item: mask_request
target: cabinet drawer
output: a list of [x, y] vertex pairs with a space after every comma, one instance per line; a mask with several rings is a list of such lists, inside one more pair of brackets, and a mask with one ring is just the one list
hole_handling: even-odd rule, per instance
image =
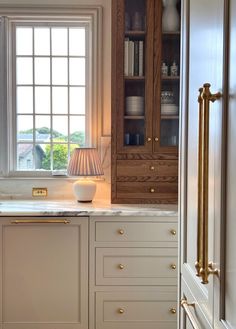
[[[95, 223], [95, 238], [97, 242], [177, 242], [177, 222], [125, 222], [120, 221], [112, 222], [102, 222], [100, 221]], [[169, 220], [166, 217], [165, 220]]]
[[177, 182], [178, 170], [178, 162], [175, 160], [165, 160], [161, 161], [157, 160], [117, 160], [117, 181], [161, 181], [165, 176], [165, 180]]
[[177, 285], [177, 248], [96, 248], [96, 285]]
[[152, 199], [156, 200], [157, 199], [165, 201], [170, 200], [175, 200], [177, 203], [178, 184], [174, 182], [170, 182], [166, 181], [167, 182], [117, 182], [117, 197], [121, 199], [129, 198], [136, 199]]
[[154, 329], [177, 329], [177, 315], [176, 311], [177, 305], [176, 299], [177, 299], [176, 293], [172, 292], [130, 292], [96, 292], [96, 329]]
[[150, 180], [150, 181], [158, 179], [157, 176], [168, 176], [170, 181], [173, 180], [177, 181], [178, 171], [178, 161], [174, 160], [167, 160], [163, 161], [155, 160], [117, 160], [117, 180], [122, 181], [132, 177], [138, 181], [141, 179], [141, 181], [146, 180]]

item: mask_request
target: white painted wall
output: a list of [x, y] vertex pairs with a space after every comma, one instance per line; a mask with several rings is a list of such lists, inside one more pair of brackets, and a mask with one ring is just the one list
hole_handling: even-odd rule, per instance
[[[102, 70], [103, 86], [103, 91], [102, 100], [103, 104], [102, 109], [101, 128], [100, 126], [101, 135], [105, 137], [111, 135], [111, 0], [0, 0], [0, 5], [14, 6], [23, 5], [27, 5], [31, 6], [36, 5], [63, 5], [67, 6], [72, 5], [101, 5], [103, 8], [103, 42], [101, 46], [103, 51], [103, 66]], [[54, 179], [15, 179], [0, 179], [0, 199], [31, 198], [32, 187], [39, 186], [43, 186], [48, 187], [50, 199], [70, 199], [74, 197], [71, 191], [72, 181], [67, 179], [61, 179], [57, 181]], [[110, 164], [106, 162], [105, 176], [106, 181], [97, 183], [97, 192], [95, 198], [98, 199], [110, 199]], [[107, 140], [105, 144], [106, 150], [101, 151], [109, 155], [110, 149], [107, 150]], [[102, 141], [97, 143], [103, 147]]]

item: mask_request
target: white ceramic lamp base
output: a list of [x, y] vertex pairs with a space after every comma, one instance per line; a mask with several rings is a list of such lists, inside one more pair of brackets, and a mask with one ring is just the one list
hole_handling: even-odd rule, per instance
[[92, 202], [93, 199], [96, 191], [96, 183], [88, 179], [82, 179], [77, 181], [73, 184], [73, 188], [74, 194], [75, 195], [78, 202]]

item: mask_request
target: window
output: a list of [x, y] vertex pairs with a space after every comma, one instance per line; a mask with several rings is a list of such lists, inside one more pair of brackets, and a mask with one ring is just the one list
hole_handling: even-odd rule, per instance
[[36, 11], [37, 15], [23, 15], [2, 17], [2, 38], [9, 47], [5, 47], [4, 57], [7, 69], [6, 75], [2, 74], [2, 83], [8, 81], [5, 94], [1, 95], [4, 101], [1, 111], [7, 112], [8, 145], [6, 149], [8, 153], [8, 159], [5, 171], [11, 175], [46, 175], [60, 171], [66, 172], [69, 157], [75, 147], [93, 146], [97, 138], [97, 124], [99, 76], [96, 71], [98, 33], [95, 29], [96, 23], [94, 14], [78, 9], [77, 16], [73, 11], [65, 15], [65, 10], [58, 11], [56, 15], [46, 11], [47, 15], [42, 17], [38, 15], [41, 10]]

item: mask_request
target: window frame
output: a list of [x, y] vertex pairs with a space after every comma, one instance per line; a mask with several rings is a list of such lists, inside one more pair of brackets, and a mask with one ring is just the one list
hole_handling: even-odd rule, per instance
[[102, 47], [97, 46], [102, 42], [101, 34], [102, 32], [102, 10], [101, 6], [94, 6], [90, 7], [80, 6], [58, 6], [55, 8], [51, 6], [37, 7], [30, 7], [22, 6], [15, 8], [4, 7], [0, 6], [0, 42], [5, 46], [0, 49], [0, 85], [1, 89], [0, 94], [0, 151], [5, 157], [0, 156], [0, 176], [3, 177], [53, 177], [64, 174], [66, 177], [66, 172], [46, 170], [22, 171], [16, 170], [17, 166], [16, 139], [16, 126], [15, 121], [17, 116], [15, 102], [16, 98], [12, 97], [15, 92], [16, 84], [14, 80], [15, 72], [14, 70], [15, 52], [12, 48], [15, 26], [31, 24], [44, 23], [48, 21], [50, 25], [57, 24], [68, 26], [80, 23], [87, 26], [89, 35], [88, 38], [89, 45], [85, 45], [90, 49], [90, 56], [88, 56], [89, 76], [86, 75], [87, 82], [90, 93], [86, 97], [86, 101], [88, 105], [89, 116], [91, 120], [86, 124], [86, 129], [89, 134], [87, 137], [86, 146], [91, 147], [97, 147], [101, 129], [100, 130], [102, 105], [102, 76], [101, 72], [102, 60]]

